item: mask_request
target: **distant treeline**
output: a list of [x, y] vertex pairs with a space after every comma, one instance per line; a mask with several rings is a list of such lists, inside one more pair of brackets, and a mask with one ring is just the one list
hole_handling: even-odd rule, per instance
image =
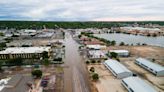
[[151, 22], [152, 21], [148, 22], [149, 21], [143, 22], [52, 22], [36, 21], [0, 21], [0, 29], [4, 29], [8, 28], [8, 29], [12, 28], [19, 29], [43, 29], [44, 27], [49, 28], [54, 28], [52, 29], [59, 28], [69, 28], [73, 29], [80, 28], [108, 28], [115, 27], [124, 26], [128, 24], [138, 23], [139, 24], [146, 24], [150, 23], [155, 24], [164, 25], [164, 22], [157, 22], [159, 21]]

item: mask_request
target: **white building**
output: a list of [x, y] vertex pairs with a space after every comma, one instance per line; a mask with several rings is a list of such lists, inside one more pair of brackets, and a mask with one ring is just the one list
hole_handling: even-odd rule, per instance
[[111, 50], [108, 52], [114, 52], [118, 54], [118, 56], [126, 57], [129, 56], [129, 51], [127, 50]]
[[88, 57], [91, 59], [98, 59], [107, 58], [104, 52], [100, 50], [90, 50], [88, 53]]
[[157, 76], [164, 76], [164, 67], [155, 63], [152, 62], [146, 59], [142, 58], [137, 58], [135, 61], [136, 64], [140, 66], [149, 71]]
[[122, 82], [121, 82], [124, 87], [129, 91], [127, 92], [157, 92], [152, 86], [145, 82], [141, 79], [138, 77], [129, 77], [122, 79]]
[[107, 47], [104, 45], [86, 45], [87, 48], [96, 50], [105, 49]]
[[10, 47], [12, 48], [8, 48], [4, 50], [0, 51], [0, 59], [7, 59], [20, 58], [18, 57], [25, 58], [32, 58], [35, 54], [36, 58], [40, 58], [42, 56], [42, 52], [47, 51], [50, 56], [51, 47]]
[[118, 78], [125, 78], [133, 75], [134, 74], [123, 65], [117, 61], [115, 60], [109, 59], [105, 61], [104, 64], [113, 74], [115, 76]]

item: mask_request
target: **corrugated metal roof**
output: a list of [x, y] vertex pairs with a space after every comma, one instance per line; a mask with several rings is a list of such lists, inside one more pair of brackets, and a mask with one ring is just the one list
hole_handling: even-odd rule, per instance
[[121, 53], [129, 53], [129, 51], [127, 50], [110, 50], [110, 52]]
[[156, 71], [163, 71], [164, 69], [164, 67], [155, 63], [152, 62], [146, 59], [142, 58], [138, 58], [135, 60], [143, 64], [152, 69]]
[[113, 71], [118, 74], [120, 73], [127, 72], [132, 72], [129, 70], [123, 65], [117, 61], [115, 60], [109, 59], [107, 60], [106, 60], [104, 64], [108, 65], [111, 69], [112, 68]]
[[126, 77], [128, 78], [124, 78], [123, 80], [128, 86], [129, 87], [135, 92], [157, 92], [155, 89], [148, 84], [138, 77]]

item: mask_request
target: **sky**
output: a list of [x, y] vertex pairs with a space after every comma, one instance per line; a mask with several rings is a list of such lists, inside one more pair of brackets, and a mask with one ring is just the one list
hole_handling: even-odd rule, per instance
[[164, 0], [0, 0], [0, 20], [19, 20], [38, 21], [164, 21]]

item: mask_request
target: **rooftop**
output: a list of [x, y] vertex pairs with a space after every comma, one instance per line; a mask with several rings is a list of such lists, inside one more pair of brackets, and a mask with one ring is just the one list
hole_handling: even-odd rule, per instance
[[155, 89], [148, 84], [138, 77], [126, 77], [128, 78], [124, 78], [123, 81], [127, 84], [128, 84], [129, 87], [135, 92], [157, 92]]
[[48, 50], [52, 47], [10, 47], [12, 48], [8, 48], [2, 51], [0, 51], [0, 54], [10, 54], [23, 53], [42, 53], [44, 51], [50, 51]]
[[109, 59], [105, 61], [105, 65], [106, 64], [112, 68], [117, 74], [119, 73], [128, 72], [132, 72], [129, 70], [123, 65], [117, 61], [112, 59]]
[[128, 53], [130, 51], [126, 50], [110, 50], [110, 52], [123, 53], [124, 52]]
[[164, 67], [155, 63], [152, 62], [146, 59], [142, 58], [137, 58], [136, 60], [141, 63], [148, 66], [149, 67], [156, 71], [160, 71], [164, 70]]

